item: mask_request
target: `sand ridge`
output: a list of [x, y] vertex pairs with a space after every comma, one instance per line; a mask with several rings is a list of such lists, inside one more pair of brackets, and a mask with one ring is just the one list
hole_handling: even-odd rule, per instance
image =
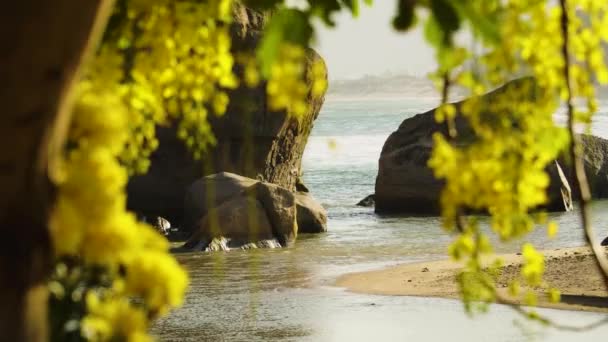
[[[352, 292], [383, 295], [396, 295], [453, 298], [459, 298], [459, 291], [454, 279], [463, 264], [450, 260], [442, 260], [399, 265], [379, 270], [347, 274], [337, 278], [336, 286], [343, 287]], [[608, 290], [589, 248], [585, 247], [577, 247], [543, 251], [545, 258], [545, 279], [549, 285], [560, 290], [562, 294], [562, 301], [558, 303], [551, 303], [547, 300], [542, 289], [534, 289], [540, 294], [538, 306], [562, 309], [608, 312]], [[519, 274], [523, 259], [519, 254], [499, 254], [504, 262], [497, 284], [500, 292], [506, 295], [508, 283]], [[512, 302], [518, 303], [517, 299]]]

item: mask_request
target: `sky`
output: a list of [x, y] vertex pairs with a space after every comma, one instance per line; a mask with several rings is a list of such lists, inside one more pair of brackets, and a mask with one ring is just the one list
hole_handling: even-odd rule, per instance
[[398, 33], [391, 28], [391, 21], [396, 8], [396, 0], [375, 0], [372, 7], [362, 6], [359, 17], [354, 19], [347, 11], [334, 16], [338, 26], [334, 28], [327, 28], [319, 22], [316, 26], [317, 33], [316, 48], [325, 60], [329, 71], [329, 78], [333, 80], [352, 79], [358, 78], [368, 75], [381, 75], [387, 73], [407, 74], [424, 77], [428, 72], [433, 71], [435, 65], [433, 51], [424, 40], [422, 32], [418, 29], [404, 33]]

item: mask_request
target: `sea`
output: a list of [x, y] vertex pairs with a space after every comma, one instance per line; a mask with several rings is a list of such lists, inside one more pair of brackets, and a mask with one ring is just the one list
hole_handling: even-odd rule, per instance
[[[313, 196], [328, 210], [328, 233], [299, 236], [294, 248], [184, 254], [177, 257], [190, 271], [191, 283], [184, 305], [156, 323], [152, 333], [161, 341], [444, 341], [589, 341], [603, 339], [608, 333], [608, 326], [582, 332], [561, 331], [529, 321], [505, 306], [493, 305], [487, 313], [473, 316], [466, 315], [461, 301], [448, 299], [355, 294], [334, 285], [336, 278], [345, 273], [377, 269], [403, 263], [447, 258], [447, 247], [453, 237], [441, 229], [440, 217], [378, 216], [369, 208], [356, 206], [357, 202], [373, 192], [381, 148], [388, 135], [395, 130], [404, 119], [437, 107], [437, 98], [368, 98], [364, 99], [328, 99], [315, 123], [303, 157], [303, 179]], [[538, 228], [526, 238], [542, 249], [582, 246], [584, 242], [577, 212], [549, 214], [560, 226], [557, 238], [549, 239], [544, 229]], [[602, 314], [561, 310], [539, 309], [541, 313], [561, 323], [584, 325], [606, 317]], [[600, 239], [608, 235], [608, 201], [598, 201], [593, 204], [593, 223]], [[608, 102], [601, 102], [601, 112], [596, 116], [593, 133], [608, 138]], [[513, 241], [506, 244], [497, 244], [497, 252], [514, 252], [520, 250], [522, 241]], [[566, 122], [562, 111], [556, 114], [557, 122]]]

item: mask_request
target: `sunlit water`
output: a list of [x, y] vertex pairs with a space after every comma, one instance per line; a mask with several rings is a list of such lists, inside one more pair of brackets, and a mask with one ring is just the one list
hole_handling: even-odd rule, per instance
[[[445, 340], [496, 341], [547, 340], [554, 341], [589, 340], [606, 337], [608, 327], [581, 334], [566, 333], [544, 328], [523, 320], [507, 308], [495, 305], [488, 314], [471, 319], [464, 314], [460, 303], [452, 300], [353, 294], [332, 286], [336, 277], [344, 273], [372, 269], [393, 264], [443, 258], [451, 238], [440, 230], [438, 217], [380, 217], [374, 214], [373, 209], [354, 206], [360, 199], [373, 192], [379, 154], [385, 139], [405, 118], [433, 107], [437, 102], [428, 100], [392, 101], [328, 102], [316, 123], [304, 156], [304, 179], [313, 194], [329, 211], [329, 232], [321, 235], [299, 237], [294, 248], [271, 250], [236, 251], [225, 253], [179, 255], [180, 259], [190, 271], [192, 284], [184, 306], [155, 325], [154, 332], [162, 341], [366, 341]], [[538, 229], [530, 238], [543, 249], [583, 245], [576, 213], [551, 214], [560, 224], [559, 237], [549, 241], [544, 231]], [[588, 322], [603, 316], [591, 313], [545, 310], [552, 318], [572, 324]], [[608, 234], [608, 202], [599, 202], [594, 205], [594, 218], [599, 237]], [[608, 116], [603, 114], [598, 117], [598, 135], [606, 136]], [[515, 242], [499, 248], [502, 253], [518, 250], [519, 243]]]

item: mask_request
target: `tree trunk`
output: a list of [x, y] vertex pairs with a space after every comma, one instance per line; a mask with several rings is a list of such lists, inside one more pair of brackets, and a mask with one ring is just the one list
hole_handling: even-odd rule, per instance
[[70, 94], [84, 59], [93, 49], [102, 32], [111, 9], [112, 0], [18, 0], [4, 3], [0, 16], [0, 114], [0, 187], [2, 192], [0, 206], [0, 341], [45, 341], [47, 337], [47, 298], [45, 282], [53, 257], [47, 222], [53, 199], [52, 175], [53, 165], [61, 150], [70, 120], [71, 102]]

